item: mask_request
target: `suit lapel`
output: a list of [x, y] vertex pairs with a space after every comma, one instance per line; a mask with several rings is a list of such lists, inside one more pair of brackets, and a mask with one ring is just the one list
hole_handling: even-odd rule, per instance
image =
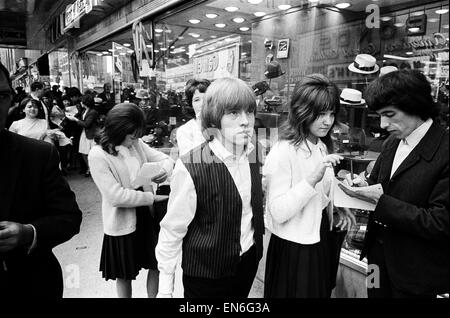
[[433, 123], [433, 124], [419, 143], [411, 152], [400, 165], [395, 172], [392, 177], [393, 178], [407, 170], [413, 166], [419, 161], [421, 157], [425, 158], [426, 160], [430, 160], [434, 155], [441, 141], [443, 129], [439, 127], [437, 123]]
[[382, 164], [380, 168], [380, 178], [379, 182], [383, 183], [388, 181], [390, 178], [392, 166], [396, 151], [397, 148], [400, 141], [396, 139], [392, 141], [386, 149], [385, 153], [383, 155], [383, 159]]
[[0, 220], [8, 220], [9, 216], [11, 212], [11, 208], [20, 169], [22, 159], [21, 152], [16, 142], [14, 142], [14, 135], [6, 131], [2, 133], [0, 131], [0, 146], [2, 150], [0, 154], [0, 166], [5, 168], [2, 173], [2, 177], [0, 180], [0, 197], [2, 198], [2, 202], [0, 205]]

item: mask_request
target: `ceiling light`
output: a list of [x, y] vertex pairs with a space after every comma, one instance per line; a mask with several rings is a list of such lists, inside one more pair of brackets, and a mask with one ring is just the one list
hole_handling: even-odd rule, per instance
[[163, 31], [163, 29], [160, 29], [159, 28], [155, 29], [155, 32], [158, 33], [162, 33]]
[[163, 47], [159, 49], [162, 51], [167, 51], [167, 48]]
[[183, 36], [179, 36], [178, 38], [179, 40], [183, 40], [185, 38]]
[[413, 52], [409, 51], [405, 53], [408, 55], [413, 55]]
[[212, 38], [218, 38], [216, 37], [218, 36], [214, 35], [209, 36]]
[[280, 5], [277, 7], [281, 10], [287, 10], [291, 8], [293, 6], [286, 4], [284, 5]]
[[389, 21], [393, 18], [389, 16], [383, 16], [385, 17], [381, 17], [380, 20], [387, 22], [385, 21]]
[[252, 13], [257, 17], [261, 17], [267, 14], [264, 12], [254, 12], [256, 13]]
[[438, 14], [443, 15], [441, 14], [445, 14], [450, 11], [448, 10], [450, 9], [441, 9], [443, 8], [436, 10], [435, 12]]
[[402, 27], [406, 24], [403, 22], [398, 22], [393, 24], [395, 25], [393, 26], [398, 27]]
[[222, 28], [226, 27], [226, 24], [222, 23], [219, 23], [214, 25], [217, 26], [215, 27]]
[[337, 8], [341, 9], [345, 9], [351, 6], [351, 4], [347, 2], [342, 2], [344, 3], [339, 3], [335, 5]]
[[214, 47], [208, 47], [208, 50], [212, 51], [213, 49], [214, 51]]
[[226, 7], [225, 10], [229, 12], [234, 12], [239, 10], [239, 9], [238, 7], [234, 7], [230, 6], [231, 7]]
[[200, 35], [195, 33], [190, 33], [188, 34], [192, 36], [192, 37], [196, 38], [200, 37]]
[[309, 2], [314, 3], [318, 2], [320, 0], [308, 0]]
[[413, 33], [419, 32], [420, 30], [420, 28], [418, 27], [412, 27], [408, 28], [409, 31]]
[[198, 38], [197, 40], [200, 42], [204, 41], [204, 39]]
[[157, 53], [160, 51], [157, 49], [155, 49], [154, 52]]
[[172, 30], [168, 29], [166, 29], [165, 32], [166, 33], [170, 34], [171, 32], [172, 34]]
[[157, 44], [161, 46], [161, 45], [165, 44], [162, 42], [158, 42]]
[[129, 47], [132, 45], [128, 43], [124, 43], [123, 46], [125, 47]]
[[439, 19], [435, 18], [431, 18], [427, 20], [428, 22], [435, 23], [439, 21]]
[[123, 56], [127, 54], [125, 52], [121, 52], [121, 53], [118, 54], [121, 55]]
[[248, 31], [250, 28], [248, 27], [241, 27], [240, 30], [244, 32]]
[[241, 23], [245, 21], [245, 19], [241, 17], [237, 17], [232, 20], [236, 23]]
[[111, 49], [108, 49], [108, 51], [113, 52], [115, 50]]
[[416, 11], [418, 12], [414, 12], [410, 15], [415, 16], [420, 16], [424, 14], [424, 11]]
[[248, 43], [252, 43], [252, 40], [249, 40]]
[[262, 2], [264, 0], [249, 0], [247, 1], [251, 4], [258, 4]]
[[201, 22], [201, 20], [197, 19], [191, 19], [188, 21], [192, 24], [197, 24]]
[[206, 17], [210, 19], [213, 19], [217, 17], [218, 15], [214, 13], [209, 13], [205, 14]]
[[172, 46], [169, 48], [174, 49], [175, 49], [175, 46]]
[[449, 29], [449, 24], [446, 24], [442, 26], [442, 28], [447, 29]]
[[102, 56], [104, 54], [100, 53], [95, 54], [98, 56]]
[[109, 52], [105, 51], [101, 52], [104, 54], [109, 54]]

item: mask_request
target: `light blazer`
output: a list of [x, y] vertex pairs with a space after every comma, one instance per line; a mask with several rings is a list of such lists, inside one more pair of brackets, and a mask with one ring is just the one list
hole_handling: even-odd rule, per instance
[[66, 241], [79, 232], [82, 214], [77, 205], [74, 194], [59, 170], [59, 161], [56, 148], [49, 143], [28, 138], [6, 131], [0, 131], [0, 166], [2, 170], [0, 174], [0, 221], [11, 221], [25, 224], [30, 223], [36, 228], [37, 238], [35, 249], [28, 254], [27, 248], [18, 248], [7, 253], [0, 253], [0, 267], [5, 260], [7, 271], [6, 278], [0, 274], [0, 296], [4, 293], [9, 297], [29, 298], [34, 297], [62, 297], [63, 289], [63, 280], [60, 266], [52, 251], [54, 247]]
[[414, 294], [427, 294], [449, 292], [449, 274], [450, 270], [449, 253], [449, 137], [448, 131], [434, 122], [427, 133], [390, 178], [391, 168], [399, 141], [398, 139], [388, 139], [385, 148], [377, 160], [370, 177], [369, 184], [381, 183], [384, 191], [376, 207], [375, 211], [370, 214], [368, 226], [361, 258], [367, 254], [370, 262], [371, 246], [379, 231], [374, 221], [378, 221], [387, 225], [385, 232], [383, 248], [388, 272], [393, 284], [399, 289], [408, 291]]

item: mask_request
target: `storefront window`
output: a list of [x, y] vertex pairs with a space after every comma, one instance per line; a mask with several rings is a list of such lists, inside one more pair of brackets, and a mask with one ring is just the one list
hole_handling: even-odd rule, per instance
[[[432, 84], [435, 100], [442, 105], [441, 121], [448, 126], [448, 6], [446, 2], [404, 0], [352, 1], [347, 3], [325, 0], [316, 1], [296, 0], [209, 0], [205, 1], [192, 1], [178, 9], [143, 22], [145, 47], [151, 52], [151, 40], [147, 35], [153, 36], [154, 65], [143, 64], [137, 67], [148, 69], [137, 76], [133, 66], [132, 54], [134, 46], [132, 30], [127, 30], [91, 50], [93, 69], [88, 76], [82, 76], [85, 88], [97, 88], [107, 81], [113, 82], [117, 100], [126, 87], [143, 88], [149, 95], [149, 108], [158, 115], [149, 115], [148, 132], [154, 134], [156, 129], [164, 135], [153, 146], [167, 148], [174, 147], [173, 131], [190, 118], [191, 111], [185, 103], [183, 94], [186, 81], [192, 78], [205, 78], [211, 80], [225, 76], [240, 77], [257, 92], [258, 110], [257, 116], [259, 127], [278, 128], [286, 116], [291, 94], [296, 82], [306, 74], [319, 73], [326, 75], [342, 89], [351, 88], [363, 92], [368, 83], [380, 75], [379, 69], [384, 66], [394, 66], [399, 69], [407, 68], [418, 69], [428, 76]], [[364, 105], [343, 105], [339, 119], [344, 125], [335, 132], [336, 147], [338, 151], [352, 155], [372, 155], [374, 159], [388, 134], [379, 128], [379, 118]], [[370, 54], [376, 59], [377, 71], [366, 74], [349, 69], [358, 54]], [[114, 57], [107, 50], [115, 50], [115, 44], [111, 42], [116, 42], [118, 55]], [[367, 162], [356, 166], [363, 169]]]
[[75, 76], [70, 67], [68, 51], [63, 49], [59, 49], [48, 54], [49, 61], [50, 77], [50, 85], [59, 85], [61, 90], [65, 87], [77, 86], [77, 81]]

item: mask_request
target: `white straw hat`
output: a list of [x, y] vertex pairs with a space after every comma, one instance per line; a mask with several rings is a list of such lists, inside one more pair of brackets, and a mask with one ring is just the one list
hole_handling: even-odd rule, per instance
[[365, 101], [362, 97], [362, 93], [359, 91], [355, 89], [348, 88], [344, 88], [341, 93], [340, 96], [340, 103], [343, 104], [347, 105], [360, 106], [365, 104]]
[[393, 66], [385, 66], [380, 68], [380, 72], [379, 75], [380, 77], [391, 72], [397, 71], [398, 69], [397, 67]]
[[379, 66], [376, 63], [376, 58], [368, 54], [358, 54], [355, 58], [354, 62], [349, 65], [348, 69], [353, 72], [363, 74], [370, 74], [375, 73], [379, 70]]

